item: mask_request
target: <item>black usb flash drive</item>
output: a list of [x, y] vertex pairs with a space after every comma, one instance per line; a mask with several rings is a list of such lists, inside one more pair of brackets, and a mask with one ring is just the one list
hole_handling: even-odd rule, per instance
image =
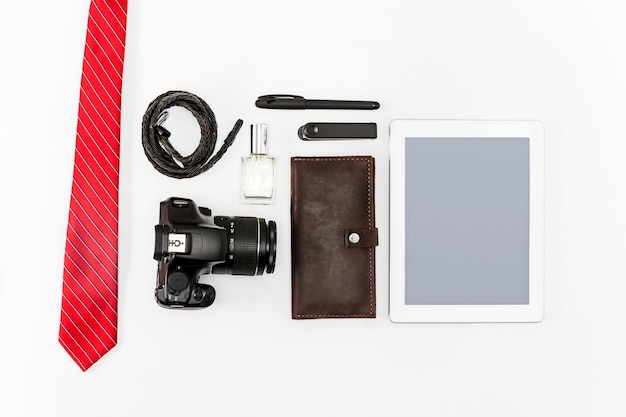
[[311, 122], [299, 128], [298, 133], [300, 139], [309, 141], [314, 140], [351, 139], [375, 139], [377, 136], [377, 127], [376, 123], [319, 123]]

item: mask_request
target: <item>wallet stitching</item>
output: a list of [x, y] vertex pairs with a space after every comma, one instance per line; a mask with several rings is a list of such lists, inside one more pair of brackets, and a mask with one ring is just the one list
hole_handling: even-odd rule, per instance
[[[373, 198], [372, 191], [372, 178], [371, 163], [371, 159], [367, 159], [368, 177], [368, 224], [369, 228], [373, 228], [372, 213], [372, 202]], [[371, 247], [369, 250], [369, 272], [370, 294], [370, 315], [372, 315], [374, 308], [373, 304], [374, 300], [373, 289], [374, 284], [373, 281], [373, 250]]]
[[[306, 158], [293, 158], [294, 161], [313, 161], [317, 162], [324, 161], [364, 161], [367, 163], [368, 179], [368, 226], [373, 229], [372, 218], [372, 186], [371, 157], [322, 157], [318, 158], [314, 157], [308, 157]], [[370, 307], [369, 314], [296, 314], [296, 317], [309, 318], [317, 318], [348, 317], [370, 317], [374, 312], [374, 295], [373, 268], [373, 254], [374, 248], [368, 248], [369, 254], [369, 281]]]

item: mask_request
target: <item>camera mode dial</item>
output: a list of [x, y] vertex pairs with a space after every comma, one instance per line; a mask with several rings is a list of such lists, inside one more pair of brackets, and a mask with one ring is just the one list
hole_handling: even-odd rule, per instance
[[176, 271], [169, 275], [168, 281], [168, 285], [170, 292], [180, 293], [183, 290], [188, 287], [189, 283], [189, 279], [187, 275], [180, 271]]

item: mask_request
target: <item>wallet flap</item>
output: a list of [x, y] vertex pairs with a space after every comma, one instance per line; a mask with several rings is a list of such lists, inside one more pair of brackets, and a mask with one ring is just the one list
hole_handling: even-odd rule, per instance
[[367, 248], [374, 247], [378, 245], [378, 229], [346, 229], [344, 236], [344, 244], [346, 248]]

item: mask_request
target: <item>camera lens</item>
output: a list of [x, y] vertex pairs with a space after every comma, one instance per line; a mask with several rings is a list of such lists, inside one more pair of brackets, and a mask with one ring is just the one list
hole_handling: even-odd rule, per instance
[[232, 253], [232, 274], [237, 275], [259, 275], [263, 274], [264, 270], [268, 273], [272, 273], [275, 267], [276, 249], [276, 225], [274, 221], [269, 221], [269, 225], [264, 219], [249, 217], [235, 217], [233, 223], [231, 244], [228, 251]]
[[265, 249], [267, 257], [266, 270], [267, 273], [273, 273], [275, 268], [276, 252], [276, 242], [277, 236], [276, 229], [276, 225], [275, 221], [268, 221], [268, 230], [266, 247]]

